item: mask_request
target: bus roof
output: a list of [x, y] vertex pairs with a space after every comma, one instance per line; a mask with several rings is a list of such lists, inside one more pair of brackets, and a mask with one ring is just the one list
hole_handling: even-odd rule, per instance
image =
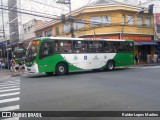
[[63, 40], [76, 40], [74, 41], [79, 40], [86, 40], [97, 41], [101, 40], [102, 41], [134, 41], [132, 40], [118, 39], [112, 39], [98, 38], [74, 38], [60, 37], [41, 37], [34, 40], [43, 40], [41, 41], [49, 39]]

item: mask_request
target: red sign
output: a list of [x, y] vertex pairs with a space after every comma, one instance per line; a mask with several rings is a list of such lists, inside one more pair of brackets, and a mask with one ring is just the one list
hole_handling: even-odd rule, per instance
[[[148, 35], [144, 36], [146, 35], [142, 36], [143, 35], [140, 36], [136, 35], [138, 36], [134, 35], [125, 35], [121, 38], [124, 39], [129, 40], [133, 40], [139, 42], [149, 42], [153, 41], [153, 36], [152, 35]], [[100, 38], [113, 39], [120, 39], [120, 35], [118, 34], [116, 35], [96, 35], [95, 38]], [[94, 36], [88, 36], [88, 38], [94, 38]]]
[[156, 24], [160, 25], [160, 13], [156, 13], [155, 15], [156, 19]]

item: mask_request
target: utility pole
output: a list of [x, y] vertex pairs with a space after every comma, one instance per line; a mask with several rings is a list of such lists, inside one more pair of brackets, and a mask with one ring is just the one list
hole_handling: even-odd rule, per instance
[[[71, 0], [59, 0], [55, 3], [63, 4], [66, 5], [69, 9], [69, 17], [71, 17]], [[72, 21], [68, 21], [70, 22], [70, 29], [71, 37], [74, 38], [75, 37], [74, 34], [73, 22]]]
[[[3, 9], [1, 9], [2, 15], [2, 30], [3, 38], [5, 38], [5, 34], [4, 25], [4, 20]], [[3, 8], [3, 1], [1, 0], [1, 5]]]

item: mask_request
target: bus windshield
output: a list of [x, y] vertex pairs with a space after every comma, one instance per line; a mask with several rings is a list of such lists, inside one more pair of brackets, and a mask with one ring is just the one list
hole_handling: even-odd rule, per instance
[[33, 41], [29, 44], [26, 54], [26, 62], [30, 62], [34, 60], [36, 58], [38, 50], [38, 46], [40, 42], [41, 41], [36, 40], [34, 41]]

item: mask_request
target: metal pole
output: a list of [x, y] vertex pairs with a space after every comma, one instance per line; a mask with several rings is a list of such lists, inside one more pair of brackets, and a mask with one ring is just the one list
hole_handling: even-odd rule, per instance
[[[70, 22], [70, 25], [71, 29], [70, 27], [71, 31], [70, 29], [71, 33], [71, 37], [74, 38], [75, 37], [74, 34], [74, 29], [73, 22]], [[68, 0], [69, 2], [69, 10], [70, 14], [69, 12], [70, 16], [71, 16], [71, 0]]]
[[9, 60], [8, 49], [7, 51], [7, 64], [9, 70]]
[[94, 30], [94, 40], [95, 38], [95, 28]]
[[[69, 8], [69, 17], [71, 17], [71, 0], [59, 0], [55, 3], [58, 3], [68, 5], [67, 7]], [[72, 39], [74, 36], [75, 38], [74, 33], [74, 28], [73, 23], [74, 22], [70, 21], [70, 31]]]

